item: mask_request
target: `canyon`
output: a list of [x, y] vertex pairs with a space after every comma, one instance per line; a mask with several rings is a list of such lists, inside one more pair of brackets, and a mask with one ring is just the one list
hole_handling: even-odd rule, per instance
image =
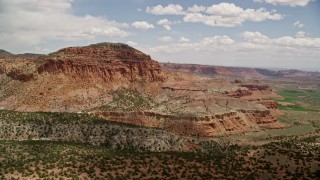
[[282, 113], [277, 108], [277, 104], [273, 99], [278, 97], [277, 93], [268, 86], [250, 78], [238, 80], [233, 78], [227, 79], [221, 77], [221, 75], [248, 75], [263, 77], [261, 70], [246, 68], [245, 69], [199, 66], [191, 65], [161, 64], [154, 60], [148, 55], [125, 44], [117, 43], [100, 43], [82, 47], [68, 47], [47, 55], [14, 55], [6, 53], [0, 57], [0, 108], [24, 112], [62, 112], [83, 113], [101, 117], [108, 121], [114, 121], [122, 123], [127, 123], [139, 126], [161, 129], [169, 133], [191, 136], [213, 136], [221, 134], [228, 134], [261, 131], [261, 127], [284, 128], [283, 124], [277, 121], [276, 116]]

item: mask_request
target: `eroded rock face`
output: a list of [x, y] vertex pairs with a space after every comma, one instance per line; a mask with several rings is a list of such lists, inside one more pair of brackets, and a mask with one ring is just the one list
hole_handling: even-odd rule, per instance
[[139, 81], [146, 82], [162, 82], [166, 78], [159, 63], [151, 59], [151, 57], [131, 47], [124, 44], [112, 43], [101, 43], [83, 47], [71, 47], [62, 49], [47, 56], [28, 56], [12, 55], [10, 60], [5, 60], [0, 62], [0, 73], [8, 75], [14, 79], [26, 82], [34, 79], [42, 74], [47, 73], [54, 75], [63, 74], [71, 78], [101, 79], [105, 82], [115, 81], [126, 81], [135, 82]]
[[239, 109], [241, 110], [230, 112], [201, 116], [185, 116], [162, 114], [151, 112], [94, 112], [93, 114], [113, 121], [133, 124], [141, 126], [157, 127], [168, 131], [183, 135], [210, 136], [223, 133], [232, 133], [242, 132], [259, 131], [259, 126], [267, 126], [271, 125], [274, 127], [277, 121], [275, 117], [271, 114], [269, 110], [262, 111], [258, 110], [247, 110]]
[[[143, 107], [139, 109], [126, 108], [131, 102], [122, 100], [117, 97], [112, 100], [106, 108], [96, 109], [90, 112], [96, 115], [113, 121], [129, 123], [141, 126], [156, 127], [180, 134], [189, 135], [210, 136], [223, 133], [238, 133], [245, 132], [260, 131], [262, 126], [276, 127], [278, 128], [283, 127], [277, 122], [274, 111], [278, 111], [273, 100], [267, 98], [269, 94], [271, 97], [273, 92], [261, 85], [251, 85], [256, 88], [250, 88], [250, 89], [233, 84], [227, 81], [202, 79], [197, 79], [191, 80], [187, 75], [188, 80], [183, 80], [183, 74], [178, 81], [172, 79], [163, 83], [159, 92], [155, 97], [144, 97], [146, 99], [150, 98], [152, 101], [144, 103], [142, 100], [139, 106]], [[123, 99], [139, 99], [135, 97], [144, 95], [130, 94], [130, 90], [123, 90], [129, 93]], [[265, 93], [265, 99], [257, 99], [254, 93]], [[113, 108], [115, 104], [121, 108]], [[136, 100], [134, 104], [138, 104]]]
[[38, 66], [37, 73], [42, 74], [47, 72], [53, 74], [62, 73], [68, 76], [75, 77], [87, 78], [102, 79], [106, 82], [110, 81], [127, 80], [132, 82], [137, 81], [151, 81], [155, 82], [164, 80], [165, 78], [159, 63], [153, 60], [147, 55], [137, 50], [122, 44], [100, 44], [83, 47], [76, 47], [66, 48], [50, 55], [47, 61], [39, 67]]
[[42, 74], [46, 72], [51, 73], [62, 73], [68, 76], [71, 76], [85, 78], [91, 78], [102, 79], [106, 82], [111, 81], [123, 80], [127, 80], [132, 82], [137, 81], [153, 81], [155, 82], [164, 80], [164, 77], [161, 73], [161, 69], [158, 64], [150, 60], [150, 62], [126, 61], [117, 61], [119, 62], [111, 61], [103, 62], [95, 64], [93, 63], [80, 63], [76, 61], [72, 60], [50, 60], [38, 68], [38, 73]]
[[17, 57], [14, 59], [0, 59], [0, 106], [6, 109], [12, 109], [20, 111], [50, 111], [59, 112], [63, 111], [72, 112], [76, 112], [102, 105], [108, 101], [108, 92], [123, 87], [135, 89], [141, 87], [150, 91], [167, 78], [165, 72], [163, 72], [159, 63], [151, 59], [151, 57], [131, 47], [124, 44], [112, 43], [101, 43], [83, 47], [75, 47], [65, 48], [58, 51], [47, 56], [37, 56], [25, 58]]

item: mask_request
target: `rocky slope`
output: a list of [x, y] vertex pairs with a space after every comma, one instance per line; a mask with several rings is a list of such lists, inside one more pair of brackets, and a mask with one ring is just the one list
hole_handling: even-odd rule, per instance
[[14, 60], [6, 58], [0, 59], [0, 106], [9, 109], [13, 109], [21, 111], [70, 111], [75, 112], [101, 105], [110, 98], [107, 92], [122, 87], [140, 87], [146, 84], [151, 85], [146, 89], [151, 88], [164, 81], [166, 77], [159, 64], [143, 53], [125, 44], [113, 43], [100, 43], [84, 47], [73, 47], [62, 49], [57, 52], [44, 56], [29, 58], [15, 58]]
[[14, 54], [11, 54], [11, 53], [4, 50], [0, 49], [0, 57], [10, 56]]
[[98, 118], [82, 114], [43, 113], [15, 113], [11, 111], [0, 111], [0, 140], [39, 140], [62, 141], [88, 143], [95, 145], [103, 145], [115, 149], [158, 152], [159, 151], [174, 151], [191, 150], [187, 147], [190, 143], [187, 138], [182, 138], [172, 133], [157, 129], [146, 128], [123, 124], [114, 123]]
[[[142, 126], [156, 127], [180, 134], [207, 136], [224, 133], [234, 133], [255, 131], [259, 131], [261, 126], [267, 126], [275, 128], [284, 127], [278, 122], [275, 117], [277, 111], [277, 104], [269, 98], [274, 96], [273, 92], [269, 90], [255, 90], [266, 95], [264, 99], [257, 99], [254, 96], [256, 92], [243, 87], [234, 86], [230, 83], [225, 82], [203, 81], [184, 81], [180, 80], [181, 81], [173, 83], [169, 81], [164, 83], [160, 92], [154, 97], [137, 92], [125, 89], [112, 95], [112, 101], [98, 108], [95, 108], [89, 111], [96, 115], [119, 122], [124, 122]], [[230, 93], [239, 91], [239, 88], [251, 93], [249, 95], [236, 97], [230, 97]]]

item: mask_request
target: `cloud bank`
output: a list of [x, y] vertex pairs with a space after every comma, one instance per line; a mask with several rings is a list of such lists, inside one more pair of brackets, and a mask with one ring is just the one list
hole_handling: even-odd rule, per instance
[[32, 46], [52, 40], [57, 41], [57, 40], [68, 41], [88, 39], [92, 39], [96, 37], [125, 37], [131, 34], [125, 30], [129, 26], [125, 23], [121, 23], [109, 20], [103, 17], [97, 17], [88, 15], [82, 16], [75, 16], [72, 12], [72, 6], [73, 0], [57, 0], [53, 1], [45, 0], [2, 0], [0, 3], [0, 43], [2, 44], [2, 48], [14, 48]]
[[279, 14], [274, 11], [268, 11], [264, 8], [254, 9], [244, 9], [232, 3], [226, 3], [222, 3], [213, 5], [208, 7], [195, 5], [184, 10], [183, 7], [178, 4], [170, 4], [167, 6], [158, 5], [153, 7], [147, 7], [145, 12], [157, 15], [183, 15], [183, 21], [189, 23], [202, 23], [209, 26], [228, 27], [233, 27], [241, 25], [247, 21], [255, 22], [259, 22], [269, 20], [279, 20], [283, 19], [283, 15]]

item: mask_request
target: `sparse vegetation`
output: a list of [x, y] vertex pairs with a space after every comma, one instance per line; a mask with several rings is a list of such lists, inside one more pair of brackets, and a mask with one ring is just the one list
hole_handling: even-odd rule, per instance
[[123, 49], [134, 50], [134, 48], [126, 44], [120, 43], [102, 42], [104, 43], [98, 43], [89, 45], [89, 47], [107, 47], [114, 48]]
[[162, 151], [172, 149], [178, 149], [183, 141], [176, 136], [165, 131], [157, 129], [136, 126], [134, 125], [114, 122], [86, 114], [68, 113], [50, 113], [46, 112], [30, 113], [24, 113], [4, 110], [0, 112], [0, 139], [21, 140], [37, 140], [41, 139], [46, 140], [51, 140], [80, 142], [106, 146], [113, 149], [143, 151]]
[[139, 179], [154, 178], [154, 179], [171, 178], [179, 179], [184, 178], [204, 178], [213, 179], [225, 177], [245, 179], [249, 177], [260, 178], [264, 177], [286, 179], [286, 178], [301, 177], [316, 179], [319, 168], [319, 146], [314, 146], [313, 142], [305, 141], [297, 144], [297, 139], [288, 139], [276, 143], [272, 143], [261, 146], [237, 146], [227, 143], [218, 143], [210, 142], [212, 146], [205, 142], [206, 147], [210, 148], [210, 153], [188, 152], [140, 153], [132, 151], [114, 151], [102, 146], [93, 146], [86, 144], [68, 143], [41, 141], [0, 141], [0, 149], [1, 153], [0, 157], [1, 167], [0, 172], [2, 179], [17, 178], [47, 178], [52, 177], [82, 179], [86, 178], [91, 179], [135, 178]]
[[[133, 73], [139, 78], [145, 74], [147, 79], [154, 79], [154, 73], [162, 74], [159, 63], [139, 64], [152, 58], [125, 44], [117, 43], [99, 43], [82, 48], [66, 48], [48, 55], [48, 60], [52, 58], [54, 63], [42, 66], [50, 73], [37, 74], [38, 81], [35, 86], [30, 82], [23, 82], [18, 78], [14, 78], [18, 73], [3, 73], [0, 77], [0, 100], [4, 100], [1, 104], [11, 104], [5, 108], [28, 110], [31, 105], [39, 107], [29, 111], [35, 111], [51, 104], [50, 110], [80, 112], [78, 113], [20, 112], [0, 110], [0, 179], [159, 179], [314, 179], [319, 178], [320, 157], [320, 123], [319, 119], [320, 101], [320, 86], [301, 87], [294, 84], [281, 84], [277, 90], [283, 97], [278, 107], [286, 114], [277, 117], [279, 121], [287, 125], [284, 129], [272, 129], [279, 126], [273, 117], [278, 114], [277, 104], [269, 98], [277, 98], [269, 86], [261, 85], [266, 79], [259, 81], [245, 78], [237, 83], [229, 83], [229, 77], [224, 79], [203, 80], [199, 77], [177, 75], [173, 77], [168, 76], [168, 82], [152, 81], [147, 88], [143, 87], [133, 88], [141, 85], [145, 79], [134, 82]], [[17, 65], [26, 72], [34, 72], [39, 65], [47, 61], [39, 59], [30, 66], [23, 63]], [[282, 72], [256, 69], [260, 73], [268, 76], [285, 78]], [[227, 92], [233, 92], [241, 87], [253, 92], [228, 97]], [[108, 117], [120, 122], [131, 122], [157, 128], [149, 128], [109, 121]], [[81, 72], [84, 77], [90, 81], [73, 82]], [[36, 99], [47, 97], [50, 103], [45, 102], [37, 103]], [[191, 71], [198, 71], [197, 66], [191, 65]], [[54, 78], [60, 78], [53, 85], [49, 86]], [[106, 117], [106, 120], [92, 115], [93, 114]], [[70, 89], [66, 88], [69, 83], [74, 83]], [[103, 66], [113, 61], [118, 63]], [[120, 62], [123, 67], [114, 67]], [[252, 85], [241, 85], [250, 81]], [[10, 62], [4, 69], [11, 68]], [[150, 65], [149, 70], [142, 69]], [[69, 95], [60, 96], [61, 92]], [[216, 133], [220, 136], [210, 137]], [[60, 60], [62, 64], [55, 64]], [[76, 60], [70, 62], [75, 56]], [[86, 61], [93, 58], [92, 62]], [[29, 94], [33, 95], [25, 99]]]
[[152, 99], [152, 98], [147, 95], [145, 95], [138, 91], [139, 90], [125, 89], [119, 89], [119, 90], [111, 92], [110, 94], [113, 98], [112, 102], [111, 102], [100, 107], [99, 110], [108, 111], [118, 111], [116, 110], [124, 111], [128, 111], [132, 112], [133, 111], [137, 111], [150, 110], [155, 104], [155, 103]]

